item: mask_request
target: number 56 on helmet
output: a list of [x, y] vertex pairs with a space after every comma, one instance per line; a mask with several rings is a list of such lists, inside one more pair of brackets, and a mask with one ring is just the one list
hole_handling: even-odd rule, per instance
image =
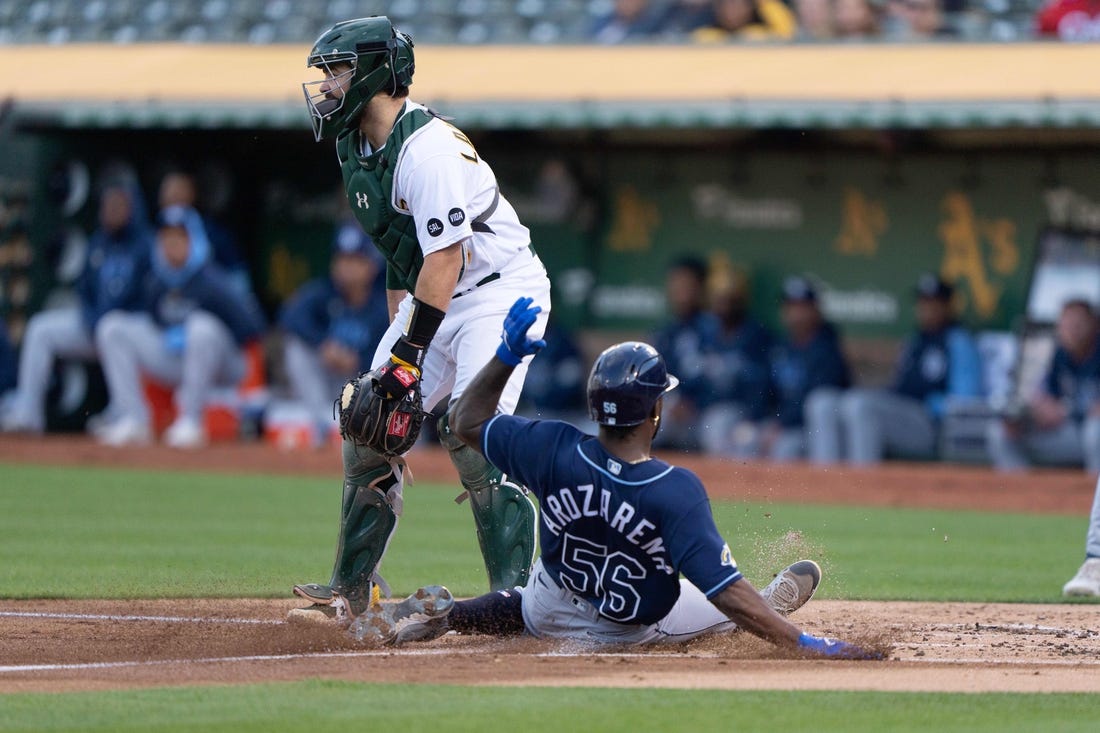
[[623, 342], [606, 349], [596, 359], [588, 380], [587, 393], [589, 412], [592, 419], [600, 425], [619, 426], [639, 425], [648, 419], [657, 400], [679, 384], [679, 380], [668, 372], [663, 358], [655, 348], [643, 342]]

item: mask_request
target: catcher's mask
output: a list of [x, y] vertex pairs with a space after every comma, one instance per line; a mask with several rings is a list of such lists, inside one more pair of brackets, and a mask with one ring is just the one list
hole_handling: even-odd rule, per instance
[[408, 35], [396, 29], [384, 15], [339, 22], [322, 33], [315, 43], [307, 59], [307, 66], [319, 69], [327, 75], [325, 79], [303, 83], [303, 89], [317, 142], [356, 124], [365, 104], [380, 91], [392, 94], [400, 87], [409, 87], [415, 68], [412, 40]]

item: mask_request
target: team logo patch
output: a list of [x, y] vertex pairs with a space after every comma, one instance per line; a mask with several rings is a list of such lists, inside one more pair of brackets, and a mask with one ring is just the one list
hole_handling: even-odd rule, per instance
[[448, 219], [452, 226], [460, 226], [465, 220], [465, 213], [461, 208], [455, 207], [448, 212]]
[[427, 222], [427, 232], [433, 237], [437, 237], [442, 234], [444, 227], [442, 222], [439, 219], [433, 218]]
[[736, 567], [737, 563], [733, 557], [728, 544], [724, 544], [721, 556], [721, 564], [727, 566]]
[[411, 415], [407, 413], [394, 413], [391, 417], [388, 430], [388, 435], [400, 438], [406, 437], [411, 423]]

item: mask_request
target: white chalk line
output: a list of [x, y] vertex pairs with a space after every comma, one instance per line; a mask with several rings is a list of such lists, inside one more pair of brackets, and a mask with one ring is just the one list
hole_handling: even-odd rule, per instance
[[285, 623], [280, 620], [273, 620], [242, 618], [194, 617], [139, 615], [61, 613], [39, 612], [0, 611], [0, 617], [17, 618], [33, 618], [57, 620], [96, 620], [126, 622], [200, 623], [217, 623], [239, 625], [279, 625]]
[[0, 673], [12, 673], [99, 670], [123, 668], [201, 664], [214, 664], [283, 661], [306, 659], [324, 659], [366, 657], [388, 657], [398, 653], [403, 656], [431, 656], [455, 654], [455, 650], [436, 648], [414, 650], [403, 650], [399, 652], [379, 650], [303, 653], [196, 658], [191, 659], [145, 660], [109, 662], [43, 664], [11, 665], [0, 666]]
[[[0, 666], [0, 674], [14, 674], [40, 672], [108, 670], [113, 669], [151, 667], [286, 661], [313, 659], [370, 658], [397, 656], [445, 656], [463, 654], [463, 650], [443, 648], [428, 648], [424, 649], [376, 650], [256, 655], [160, 660], [145, 660], [106, 662], [6, 665]], [[900, 659], [903, 664], [940, 664], [961, 665], [974, 664], [1031, 668], [1049, 666], [1100, 666], [1100, 660], [992, 660], [981, 658], [945, 658], [924, 657]], [[569, 658], [672, 658], [701, 660], [722, 658], [718, 657], [667, 653], [546, 652], [521, 656]]]

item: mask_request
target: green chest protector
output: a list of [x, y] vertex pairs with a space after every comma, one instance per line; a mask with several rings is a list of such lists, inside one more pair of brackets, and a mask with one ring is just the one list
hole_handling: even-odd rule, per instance
[[436, 115], [419, 108], [400, 115], [384, 146], [380, 150], [363, 157], [359, 152], [361, 136], [357, 129], [350, 128], [337, 137], [336, 146], [346, 192], [352, 211], [362, 227], [372, 238], [387, 262], [387, 289], [415, 291], [416, 281], [423, 263], [423, 256], [417, 237], [414, 219], [408, 211], [399, 211], [392, 206], [393, 181], [397, 159], [405, 142], [414, 132], [430, 122]]

